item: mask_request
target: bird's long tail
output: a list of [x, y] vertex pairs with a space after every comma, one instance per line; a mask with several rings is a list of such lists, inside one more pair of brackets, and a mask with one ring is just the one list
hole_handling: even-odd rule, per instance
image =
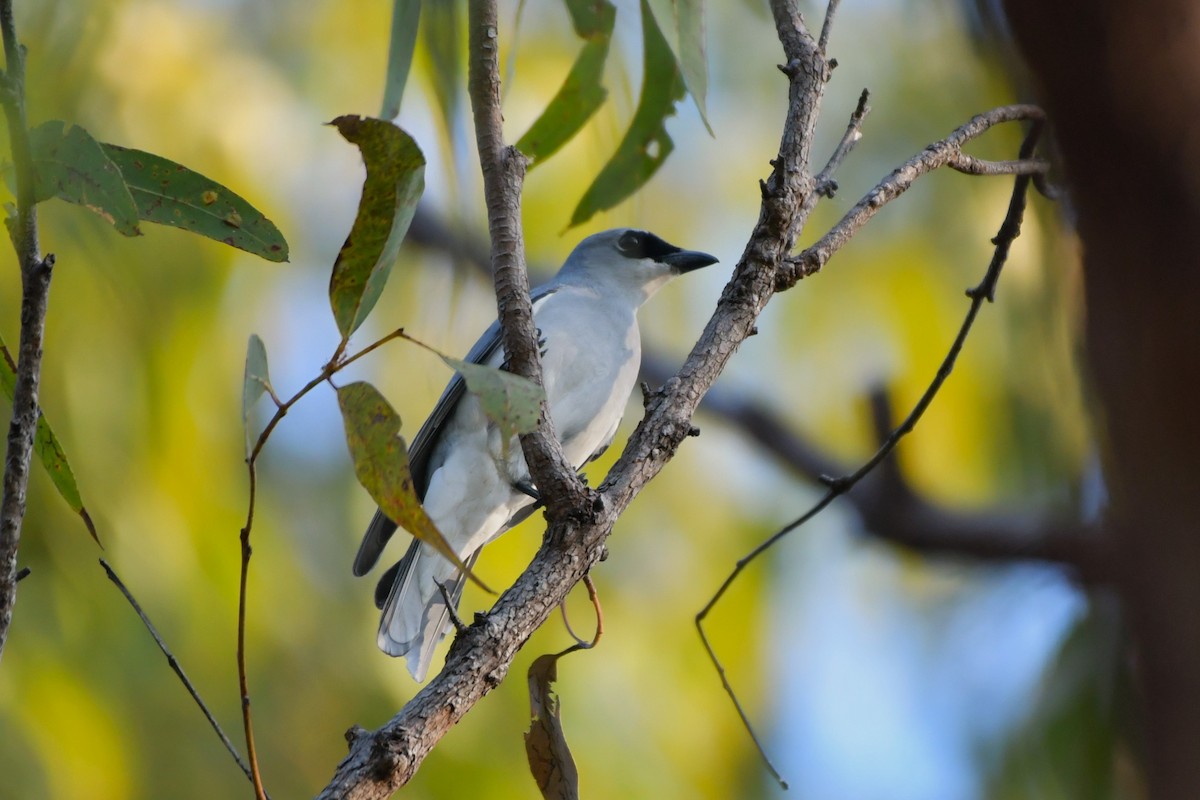
[[[376, 592], [377, 605], [386, 590], [377, 640], [379, 648], [391, 656], [405, 656], [408, 670], [417, 681], [423, 681], [428, 671], [435, 648], [449, 630], [450, 612], [439, 586], [444, 586], [453, 608], [457, 606], [467, 578], [450, 561], [430, 547], [414, 539], [402, 559], [382, 576]], [[466, 561], [468, 568], [472, 568], [479, 554], [477, 549]]]

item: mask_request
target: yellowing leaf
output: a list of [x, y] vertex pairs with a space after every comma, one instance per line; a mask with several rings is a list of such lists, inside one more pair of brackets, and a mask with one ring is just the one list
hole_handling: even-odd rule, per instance
[[410, 533], [442, 554], [485, 591], [491, 591], [469, 570], [423, 509], [414, 489], [405, 441], [399, 435], [401, 420], [385, 398], [369, 383], [357, 382], [338, 388], [337, 393], [344, 423], [346, 438], [358, 480], [385, 514]]
[[[81, 518], [93, 539], [100, 544], [97, 531], [89, 514], [83, 505], [74, 474], [61, 445], [39, 408], [34, 444], [34, 451], [60, 495]], [[14, 397], [16, 378], [16, 364], [2, 339], [0, 339], [0, 389], [11, 403]]]
[[336, 259], [331, 277], [329, 291], [332, 310], [343, 339], [347, 339], [362, 323], [373, 308], [383, 289], [424, 188], [425, 159], [416, 143], [406, 132], [389, 122], [347, 114], [331, 122], [346, 139], [359, 147], [366, 167], [366, 179], [354, 224]]

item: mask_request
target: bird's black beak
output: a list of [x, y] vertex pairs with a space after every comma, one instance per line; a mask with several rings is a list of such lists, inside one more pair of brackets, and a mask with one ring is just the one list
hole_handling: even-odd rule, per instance
[[675, 269], [680, 274], [686, 273], [718, 262], [717, 258], [707, 253], [696, 251], [680, 250], [663, 256], [659, 260]]

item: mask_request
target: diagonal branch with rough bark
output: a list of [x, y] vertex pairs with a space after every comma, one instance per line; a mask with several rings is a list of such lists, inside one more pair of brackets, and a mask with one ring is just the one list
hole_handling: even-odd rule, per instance
[[[516, 653], [605, 553], [605, 542], [622, 511], [671, 458], [688, 433], [698, 404], [744, 340], [755, 333], [757, 319], [776, 290], [789, 287], [804, 274], [791, 253], [813, 207], [819, 183], [811, 170], [811, 145], [825, 85], [831, 74], [830, 59], [789, 0], [772, 0], [771, 8], [787, 62], [780, 68], [789, 81], [789, 101], [779, 149], [771, 174], [763, 183], [759, 220], [705, 330], [681, 370], [647, 398], [646, 414], [599, 491], [572, 487], [573, 476], [546, 427], [521, 442], [540, 488], [554, 480], [564, 489], [548, 502], [548, 531], [530, 566], [491, 608], [456, 636], [443, 669], [395, 716], [375, 732], [356, 727], [346, 733], [351, 749], [320, 798], [385, 798], [409, 780], [442, 736], [505, 677]], [[471, 83], [476, 116], [492, 240], [492, 257], [506, 348], [512, 358], [526, 348], [514, 370], [536, 377], [538, 369], [520, 240], [519, 196], [523, 166], [504, 145], [499, 130], [494, 1], [471, 0]], [[875, 189], [869, 211], [835, 229], [845, 235], [827, 243], [820, 265], [882, 206], [920, 175], [955, 160], [962, 144], [1000, 121], [1041, 118], [1038, 109], [1021, 106], [995, 111], [992, 119], [968, 123], [969, 131], [919, 166], [900, 170]], [[1004, 174], [1041, 169], [1023, 161], [1014, 163]]]

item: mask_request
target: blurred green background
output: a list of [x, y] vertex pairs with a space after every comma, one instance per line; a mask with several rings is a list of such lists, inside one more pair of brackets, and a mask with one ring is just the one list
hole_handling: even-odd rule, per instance
[[[363, 175], [357, 152], [323, 123], [342, 113], [375, 114], [380, 103], [391, 3], [239, 0], [52, 0], [17, 3], [19, 35], [29, 49], [30, 121], [75, 120], [101, 139], [160, 153], [225, 183], [265, 212], [289, 238], [292, 263], [277, 266], [181, 232], [147, 226], [144, 238], [124, 240], [97, 218], [55, 201], [41, 210], [43, 248], [58, 255], [46, 341], [42, 404], [68, 452], [111, 563], [138, 598], [232, 738], [241, 744], [235, 661], [238, 543], [247, 497], [239, 405], [245, 344], [252, 331], [266, 340], [276, 389], [288, 396], [318, 371], [338, 341], [325, 293], [330, 266], [352, 221]], [[1114, 732], [1116, 627], [1105, 609], [1053, 568], [930, 562], [872, 541], [843, 502], [753, 566], [709, 619], [710, 635], [797, 798], [1120, 797], [1132, 767]], [[597, 578], [608, 630], [599, 648], [560, 663], [564, 723], [588, 797], [771, 797], [776, 794], [701, 648], [691, 620], [742, 554], [803, 511], [818, 493], [702, 407], [693, 439], [621, 520]], [[34, 475], [19, 563], [29, 567], [0, 673], [0, 796], [16, 798], [204, 798], [249, 795], [251, 790], [103, 570], [86, 532], [40, 472]], [[277, 798], [313, 796], [333, 774], [349, 725], [379, 726], [417, 690], [401, 664], [376, 651], [372, 581], [352, 579], [349, 564], [373, 505], [354, 480], [333, 392], [320, 388], [288, 415], [261, 460], [250, 591], [249, 662], [259, 756], [268, 790]], [[945, 173], [926, 179], [883, 214], [820, 274], [774, 301], [718, 388], [769, 406], [793, 430], [848, 464], [868, 457], [874, 444], [866, 393], [885, 384], [898, 411], [911, 406], [933, 374], [967, 307], [962, 292], [984, 273], [1011, 182]], [[573, 206], [621, 137], [641, 85], [638, 4], [620, 0], [608, 104], [573, 143], [529, 176], [524, 204], [530, 263], [552, 269], [585, 233], [630, 224], [718, 256], [722, 263], [665, 289], [641, 314], [646, 345], [678, 364], [703, 326], [758, 214], [759, 180], [776, 150], [786, 98], [779, 47], [764, 2], [709, 2], [710, 138], [689, 100], [667, 124], [677, 150], [638, 197], [576, 230], [565, 230]], [[1056, 210], [1039, 200], [956, 372], [898, 456], [906, 479], [926, 498], [958, 513], [1086, 513], [1091, 438], [1074, 359], [1081, 310], [1074, 241], [1060, 229]], [[874, 92], [864, 139], [838, 175], [841, 191], [816, 214], [809, 241], [895, 165], [976, 113], [1015, 96], [958, 3], [845, 2], [830, 47], [840, 63], [829, 88], [817, 154], [829, 153], [864, 85]], [[446, 737], [404, 792], [405, 797], [535, 797], [521, 738], [529, 722], [524, 672], [533, 657], [570, 643], [554, 620], [521, 653], [508, 680]], [[444, 351], [463, 353], [495, 313], [487, 280], [440, 252], [408, 246], [358, 345], [398, 326]], [[465, 105], [442, 115], [430, 53], [422, 42], [399, 119], [428, 155], [427, 206], [471, 241], [487, 229]], [[579, 47], [561, 3], [527, 1], [513, 48], [516, 2], [504, 2], [501, 15], [507, 137], [516, 140], [556, 90]], [[342, 376], [375, 381], [414, 432], [450, 375], [428, 352], [396, 342]], [[489, 548], [479, 572], [493, 587], [512, 581], [533, 553], [542, 529], [537, 517]], [[17, 341], [20, 282], [12, 255], [0, 275], [0, 334]], [[974, 153], [1011, 158], [1021, 132], [995, 131]], [[572, 620], [587, 629], [591, 610], [577, 597]], [[468, 592], [464, 612], [487, 607], [487, 597]], [[618, 448], [589, 470], [596, 485]], [[635, 396], [625, 429], [639, 418]]]

